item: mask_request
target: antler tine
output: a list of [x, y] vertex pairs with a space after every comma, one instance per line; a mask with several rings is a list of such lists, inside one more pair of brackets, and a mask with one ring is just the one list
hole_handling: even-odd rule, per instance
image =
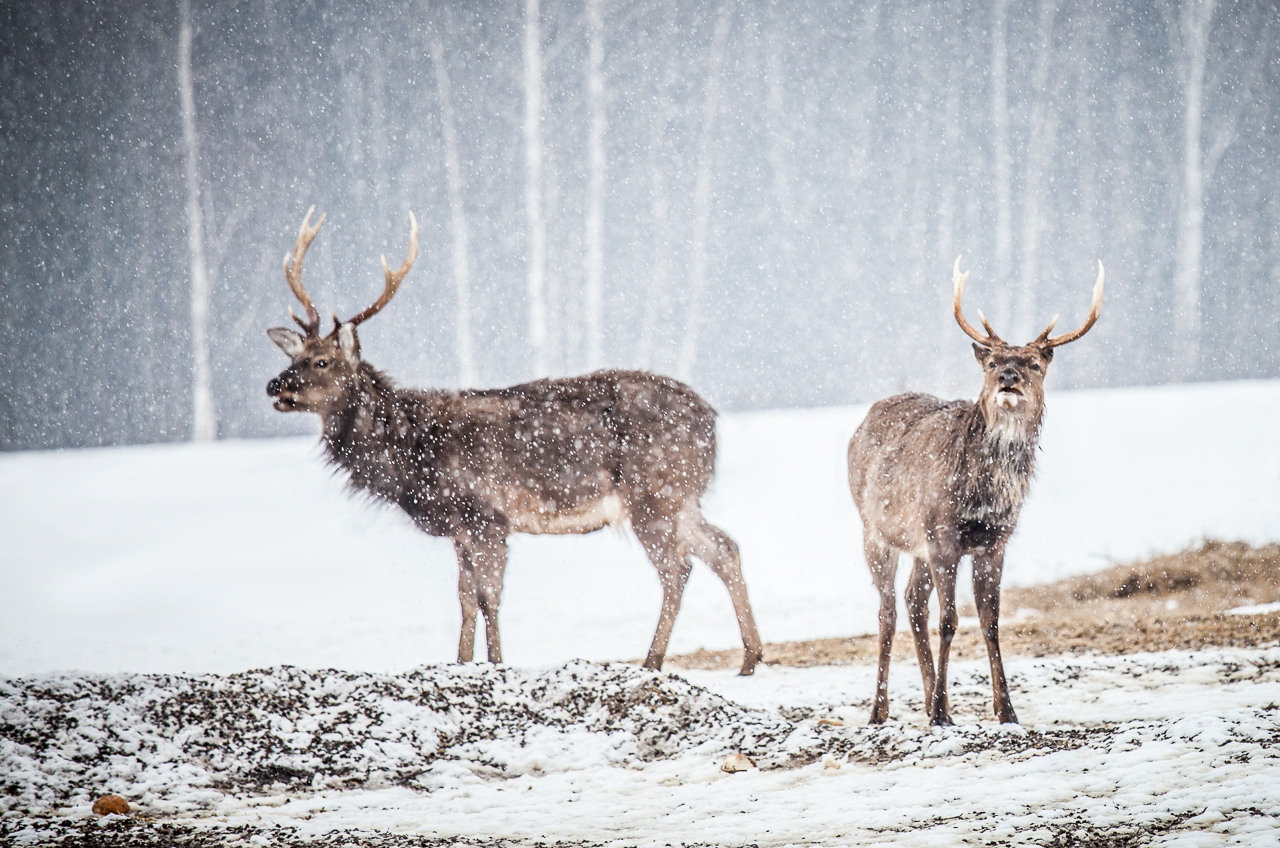
[[290, 315], [306, 332], [308, 336], [318, 335], [320, 319], [318, 311], [302, 283], [301, 268], [307, 249], [325, 220], [324, 214], [313, 228], [309, 225], [315, 206], [311, 205], [302, 223], [293, 252], [285, 255], [283, 263], [283, 270], [290, 288], [306, 310], [306, 320], [301, 319], [290, 310]]
[[1043, 344], [1048, 338], [1050, 333], [1056, 325], [1057, 322], [1060, 316], [1055, 315], [1046, 327], [1030, 344]]
[[993, 340], [999, 340], [998, 336], [989, 323], [982, 311], [979, 309], [977, 313], [981, 323], [988, 334]]
[[988, 347], [1001, 341], [991, 328], [984, 317], [979, 314], [988, 334], [984, 335], [978, 332], [965, 318], [962, 311], [962, 300], [968, 272], [961, 273], [960, 268], [961, 256], [958, 256], [953, 267], [953, 280], [954, 286], [953, 309], [956, 320], [963, 331], [977, 342]]
[[390, 270], [384, 254], [381, 258], [385, 279], [384, 291], [375, 303], [352, 318], [347, 323], [357, 325], [371, 317], [382, 309], [396, 293], [400, 284], [408, 273], [417, 258], [418, 246], [418, 226], [414, 215], [411, 210], [409, 214], [411, 222], [410, 244], [406, 258], [400, 267], [394, 273]]
[[1051, 348], [1063, 345], [1078, 339], [1091, 329], [1100, 316], [1101, 306], [1103, 297], [1105, 273], [1103, 265], [1099, 260], [1098, 265], [1099, 270], [1094, 289], [1089, 313], [1084, 323], [1076, 330], [1052, 338], [1047, 335], [1053, 327], [1057, 319], [1050, 323], [1049, 327], [1032, 343], [1047, 348]]

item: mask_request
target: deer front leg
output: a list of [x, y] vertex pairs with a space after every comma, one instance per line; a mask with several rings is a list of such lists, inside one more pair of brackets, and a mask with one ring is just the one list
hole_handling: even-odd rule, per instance
[[1000, 586], [1003, 566], [1004, 544], [1000, 543], [974, 555], [973, 563], [973, 582], [976, 605], [990, 662], [994, 712], [1001, 723], [1018, 723], [1009, 694], [999, 646]]
[[953, 723], [949, 715], [947, 692], [947, 682], [949, 650], [958, 622], [955, 597], [957, 571], [959, 556], [949, 552], [939, 554], [930, 564], [933, 581], [937, 589], [940, 607], [939, 626], [940, 639], [937, 669], [930, 706], [930, 724], [937, 726], [945, 726]]
[[896, 630], [896, 605], [895, 584], [898, 556], [897, 551], [881, 547], [872, 542], [864, 540], [864, 551], [873, 582], [880, 595], [879, 625], [880, 635], [876, 690], [869, 724], [880, 724], [888, 719], [888, 676], [893, 638]]
[[906, 605], [922, 679], [926, 714], [931, 716], [933, 692], [936, 679], [934, 661], [929, 640], [928, 623], [927, 619], [929, 598], [933, 590], [932, 578], [927, 563], [917, 558], [914, 563], [906, 591]]

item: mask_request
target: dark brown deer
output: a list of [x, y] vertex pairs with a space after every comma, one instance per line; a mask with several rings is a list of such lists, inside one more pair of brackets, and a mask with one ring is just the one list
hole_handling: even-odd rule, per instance
[[750, 675], [763, 653], [733, 540], [703, 518], [699, 501], [712, 479], [716, 448], [715, 411], [685, 384], [645, 372], [603, 371], [579, 377], [538, 381], [497, 390], [433, 391], [400, 388], [362, 358], [356, 327], [389, 303], [417, 256], [417, 224], [413, 217], [408, 258], [392, 272], [383, 257], [385, 289], [373, 305], [321, 336], [319, 313], [301, 282], [302, 259], [325, 218], [310, 227], [312, 208], [303, 222], [296, 244], [284, 262], [285, 279], [305, 310], [305, 319], [290, 314], [304, 332], [272, 327], [267, 334], [293, 361], [266, 386], [277, 410], [315, 412], [322, 421], [322, 440], [328, 461], [347, 472], [350, 487], [402, 508], [424, 533], [451, 538], [457, 555], [462, 622], [458, 660], [472, 661], [477, 614], [484, 616], [488, 661], [501, 662], [498, 616], [510, 533], [584, 533], [628, 521], [659, 575], [663, 597], [657, 628], [644, 665], [660, 669], [694, 556], [709, 565], [729, 589], [745, 648], [741, 674]]
[[[961, 305], [967, 273], [961, 274], [959, 257], [953, 268], [955, 318], [965, 333], [975, 340], [974, 350], [985, 376], [978, 402], [946, 401], [920, 393], [901, 394], [874, 403], [847, 448], [850, 486], [863, 523], [865, 556], [880, 597], [880, 645], [877, 686], [870, 723], [883, 723], [888, 717], [888, 669], [896, 622], [895, 577], [900, 553], [915, 558], [906, 593], [906, 606], [923, 681], [927, 712], [932, 725], [950, 725], [947, 695], [948, 652], [957, 624], [955, 597], [957, 568], [963, 555], [972, 555], [975, 601], [990, 661], [995, 712], [1002, 724], [1018, 722], [1007, 689], [998, 640], [999, 592], [1006, 544], [1013, 533], [1033, 475], [1035, 455], [1044, 409], [1043, 379], [1055, 348], [1081, 338], [1099, 319], [1105, 276], [1101, 262], [1088, 317], [1077, 331], [1050, 337], [1056, 317], [1036, 339], [1019, 347], [1002, 341], [979, 311], [985, 334], [976, 330], [963, 316]], [[936, 586], [939, 598], [939, 654], [936, 675], [929, 641], [927, 618], [929, 596]]]

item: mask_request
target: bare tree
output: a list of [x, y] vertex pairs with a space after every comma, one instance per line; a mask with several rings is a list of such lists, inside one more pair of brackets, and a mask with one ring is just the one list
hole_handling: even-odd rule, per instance
[[431, 25], [429, 37], [429, 47], [432, 59], [441, 111], [442, 131], [444, 146], [452, 247], [452, 275], [455, 297], [455, 341], [460, 385], [473, 385], [478, 379], [471, 324], [469, 231], [464, 202], [464, 189], [460, 166], [449, 76], [445, 60], [444, 46], [438, 25]]
[[[944, 261], [954, 255], [958, 187], [962, 181], [960, 177], [963, 147], [961, 143], [961, 95], [963, 79], [963, 65], [958, 61], [965, 35], [959, 28], [945, 27], [941, 37], [945, 55], [953, 57], [948, 67], [948, 75], [943, 112], [944, 116], [942, 136], [943, 140], [941, 194], [938, 204], [937, 235], [937, 250], [933, 253]], [[934, 356], [933, 370], [939, 383], [945, 383], [954, 372], [954, 365], [947, 361], [947, 357]], [[926, 322], [926, 326], [937, 326], [935, 332], [942, 333], [948, 329], [949, 316], [940, 307], [936, 319]], [[949, 17], [953, 20], [963, 20], [963, 0], [950, 0]], [[939, 306], [945, 306], [945, 290], [933, 296], [939, 299]]]
[[[1202, 337], [1202, 266], [1204, 231], [1204, 206], [1207, 186], [1219, 161], [1237, 137], [1240, 114], [1252, 99], [1252, 88], [1267, 53], [1273, 25], [1272, 16], [1265, 16], [1256, 33], [1252, 51], [1241, 46], [1246, 58], [1235, 90], [1215, 113], [1216, 121], [1210, 118], [1209, 100], [1217, 85], [1209, 76], [1211, 34], [1218, 0], [1170, 0], [1164, 7], [1173, 60], [1183, 100], [1180, 184], [1176, 229], [1174, 296], [1174, 337], [1180, 339], [1172, 362], [1171, 379], [1180, 380], [1195, 378], [1200, 368]], [[1205, 144], [1207, 121], [1209, 125], [1207, 150]]]
[[996, 229], [995, 233], [996, 273], [1000, 291], [1005, 293], [1000, 299], [1007, 298], [1009, 277], [1012, 270], [1012, 213], [1011, 160], [1009, 146], [1008, 65], [1007, 41], [1009, 0], [993, 0], [991, 72], [993, 164], [996, 199]]
[[1037, 297], [1040, 245], [1047, 202], [1047, 183], [1055, 146], [1058, 122], [1057, 109], [1049, 90], [1052, 61], [1054, 24], [1057, 10], [1057, 0], [1040, 0], [1036, 57], [1031, 86], [1032, 101], [1020, 225], [1021, 231], [1021, 274], [1016, 296], [1013, 323], [1015, 333], [1021, 337], [1033, 332]]
[[795, 250], [796, 210], [791, 188], [795, 142], [792, 133], [792, 117], [787, 113], [786, 88], [781, 54], [787, 42], [784, 33], [786, 15], [778, 9], [777, 0], [771, 0], [768, 7], [768, 27], [766, 71], [766, 129], [769, 140], [769, 152], [768, 159], [771, 171], [773, 192], [780, 219], [780, 228], [784, 234], [781, 247], [785, 264], [790, 266]]
[[546, 262], [546, 225], [543, 204], [543, 149], [542, 126], [543, 74], [539, 0], [525, 0], [525, 23], [523, 41], [524, 71], [523, 78], [524, 100], [524, 142], [526, 223], [528, 228], [528, 253], [526, 259], [526, 277], [528, 305], [528, 337], [534, 374], [542, 376], [548, 369], [547, 335], [547, 312], [545, 292]]
[[690, 292], [683, 340], [677, 370], [679, 377], [686, 382], [692, 380], [696, 359], [703, 297], [707, 283], [708, 271], [707, 249], [711, 195], [711, 182], [713, 161], [712, 142], [719, 105], [720, 75], [728, 36], [733, 0], [723, 0], [717, 17], [708, 64], [706, 90], [702, 113], [698, 150], [698, 166], [694, 198], [694, 221], [692, 239], [692, 265], [690, 279]]
[[675, 104], [671, 94], [679, 69], [677, 46], [677, 30], [674, 3], [665, 4], [666, 18], [664, 23], [665, 69], [654, 96], [654, 104], [650, 118], [650, 133], [647, 164], [650, 187], [650, 208], [652, 255], [649, 271], [649, 283], [645, 291], [644, 307], [636, 359], [639, 367], [646, 369], [653, 367], [658, 319], [663, 310], [671, 267], [671, 228], [669, 218], [670, 204], [665, 166], [667, 162], [664, 149], [667, 127], [675, 110]]
[[584, 259], [586, 362], [588, 369], [595, 369], [603, 365], [603, 331], [604, 201], [606, 165], [605, 142], [607, 120], [604, 60], [604, 29], [603, 0], [586, 0], [586, 16], [588, 36], [588, 62], [586, 80], [586, 92], [589, 112], [588, 153], [588, 180], [584, 231], [585, 253]]
[[178, 73], [185, 153], [186, 214], [191, 280], [190, 312], [193, 365], [193, 402], [192, 439], [196, 441], [211, 440], [217, 436], [217, 424], [211, 384], [211, 363], [208, 328], [210, 309], [210, 288], [204, 252], [204, 233], [198, 165], [198, 138], [196, 128], [192, 60], [193, 27], [191, 20], [190, 0], [179, 0], [179, 44]]
[[1201, 266], [1203, 233], [1204, 163], [1202, 149], [1203, 102], [1210, 29], [1217, 0], [1179, 0], [1176, 21], [1170, 21], [1170, 38], [1183, 97], [1181, 181], [1176, 230], [1175, 303], [1173, 337], [1179, 340], [1173, 365], [1173, 378], [1191, 378], [1199, 368]]

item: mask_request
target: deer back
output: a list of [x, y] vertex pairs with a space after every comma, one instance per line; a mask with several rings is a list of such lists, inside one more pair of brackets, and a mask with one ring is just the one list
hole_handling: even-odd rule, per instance
[[367, 368], [368, 387], [354, 395], [356, 403], [326, 423], [325, 436], [329, 459], [349, 472], [351, 485], [404, 508], [428, 532], [448, 536], [473, 524], [527, 532], [586, 532], [617, 520], [639, 500], [657, 497], [679, 502], [703, 494], [715, 468], [715, 411], [682, 383], [641, 372], [600, 372], [580, 377], [537, 381], [494, 391], [428, 392], [395, 389], [385, 377]]

